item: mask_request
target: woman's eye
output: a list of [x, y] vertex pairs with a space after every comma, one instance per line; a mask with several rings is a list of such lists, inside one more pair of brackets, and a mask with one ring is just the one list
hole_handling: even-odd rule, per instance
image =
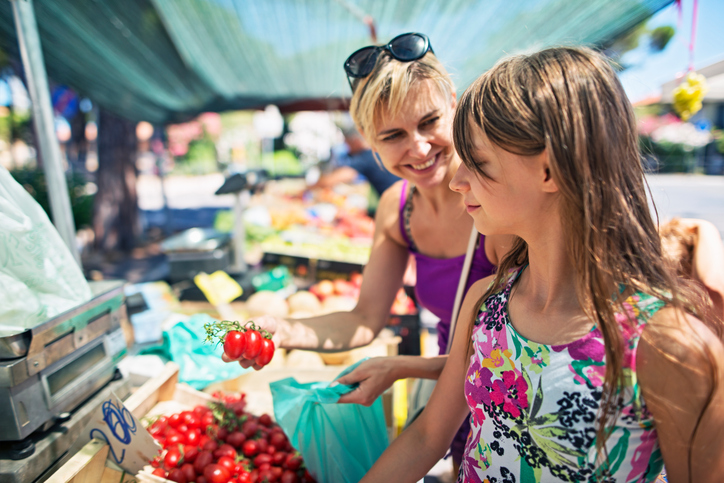
[[430, 119], [424, 121], [421, 125], [424, 127], [428, 127], [435, 124], [439, 119], [439, 116], [437, 116]]
[[387, 141], [394, 140], [400, 137], [402, 135], [398, 132], [395, 132], [383, 138], [383, 141]]

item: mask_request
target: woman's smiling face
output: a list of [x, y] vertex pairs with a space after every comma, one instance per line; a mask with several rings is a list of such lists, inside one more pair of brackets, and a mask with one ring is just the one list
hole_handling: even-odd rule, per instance
[[454, 97], [446, 99], [432, 81], [422, 81], [413, 86], [406, 98], [402, 111], [395, 116], [391, 116], [385, 111], [381, 112], [375, 126], [375, 132], [370, 134], [369, 139], [374, 149], [379, 155], [386, 169], [397, 176], [407, 179], [422, 188], [430, 188], [436, 186], [444, 180], [454, 153], [451, 128], [455, 105]]

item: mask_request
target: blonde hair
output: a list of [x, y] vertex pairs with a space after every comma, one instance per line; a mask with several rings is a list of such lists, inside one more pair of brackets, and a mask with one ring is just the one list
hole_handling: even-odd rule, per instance
[[426, 80], [432, 81], [444, 98], [449, 99], [455, 91], [452, 80], [442, 64], [432, 52], [428, 52], [425, 56], [417, 60], [409, 62], [400, 62], [393, 58], [386, 50], [379, 55], [374, 68], [370, 75], [364, 78], [355, 80], [353, 84], [355, 90], [350, 105], [350, 114], [360, 132], [370, 141], [375, 130], [381, 114], [383, 110], [393, 117], [400, 113], [409, 92], [417, 83]]
[[[696, 315], [721, 338], [723, 324], [714, 317], [705, 295], [700, 290], [677, 277], [671, 265], [663, 260], [661, 241], [648, 207], [633, 110], [614, 71], [602, 56], [587, 48], [551, 48], [532, 54], [506, 58], [477, 79], [460, 98], [454, 122], [454, 144], [463, 162], [474, 173], [481, 172], [475, 160], [473, 141], [476, 130], [482, 130], [492, 143], [507, 151], [524, 156], [536, 155], [546, 150], [549, 158], [551, 174], [559, 189], [563, 231], [577, 278], [577, 297], [587, 316], [596, 323], [604, 338], [606, 355], [606, 369], [596, 447], [599, 455], [606, 453], [607, 426], [615, 422], [620, 406], [624, 381], [623, 370], [622, 331], [615, 317], [616, 313], [627, 313], [623, 308], [625, 294], [618, 291], [621, 286], [654, 295], [670, 305]], [[479, 301], [479, 306], [500, 287], [510, 269], [528, 264], [528, 245], [518, 238], [512, 250], [501, 260], [494, 284]], [[717, 369], [707, 353], [714, 375]]]

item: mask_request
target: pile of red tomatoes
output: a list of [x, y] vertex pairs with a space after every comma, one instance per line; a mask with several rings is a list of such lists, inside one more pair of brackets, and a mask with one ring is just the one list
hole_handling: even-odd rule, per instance
[[207, 406], [197, 405], [193, 410], [160, 417], [147, 427], [149, 431], [165, 450], [150, 463], [154, 467], [153, 474], [179, 483], [306, 483], [315, 481], [305, 468], [300, 454], [293, 449], [281, 428], [266, 413], [258, 417], [245, 412], [244, 395], [217, 395], [217, 401]]

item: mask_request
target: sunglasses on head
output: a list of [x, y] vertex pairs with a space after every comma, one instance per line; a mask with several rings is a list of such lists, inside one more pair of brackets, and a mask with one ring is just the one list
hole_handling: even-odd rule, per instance
[[394, 38], [387, 44], [383, 46], [369, 46], [361, 48], [350, 55], [344, 63], [344, 69], [353, 92], [355, 91], [356, 84], [355, 80], [367, 77], [373, 70], [379, 56], [382, 51], [387, 51], [395, 59], [402, 62], [409, 62], [420, 59], [429, 51], [434, 53], [429, 39], [426, 35], [412, 32], [399, 35]]

